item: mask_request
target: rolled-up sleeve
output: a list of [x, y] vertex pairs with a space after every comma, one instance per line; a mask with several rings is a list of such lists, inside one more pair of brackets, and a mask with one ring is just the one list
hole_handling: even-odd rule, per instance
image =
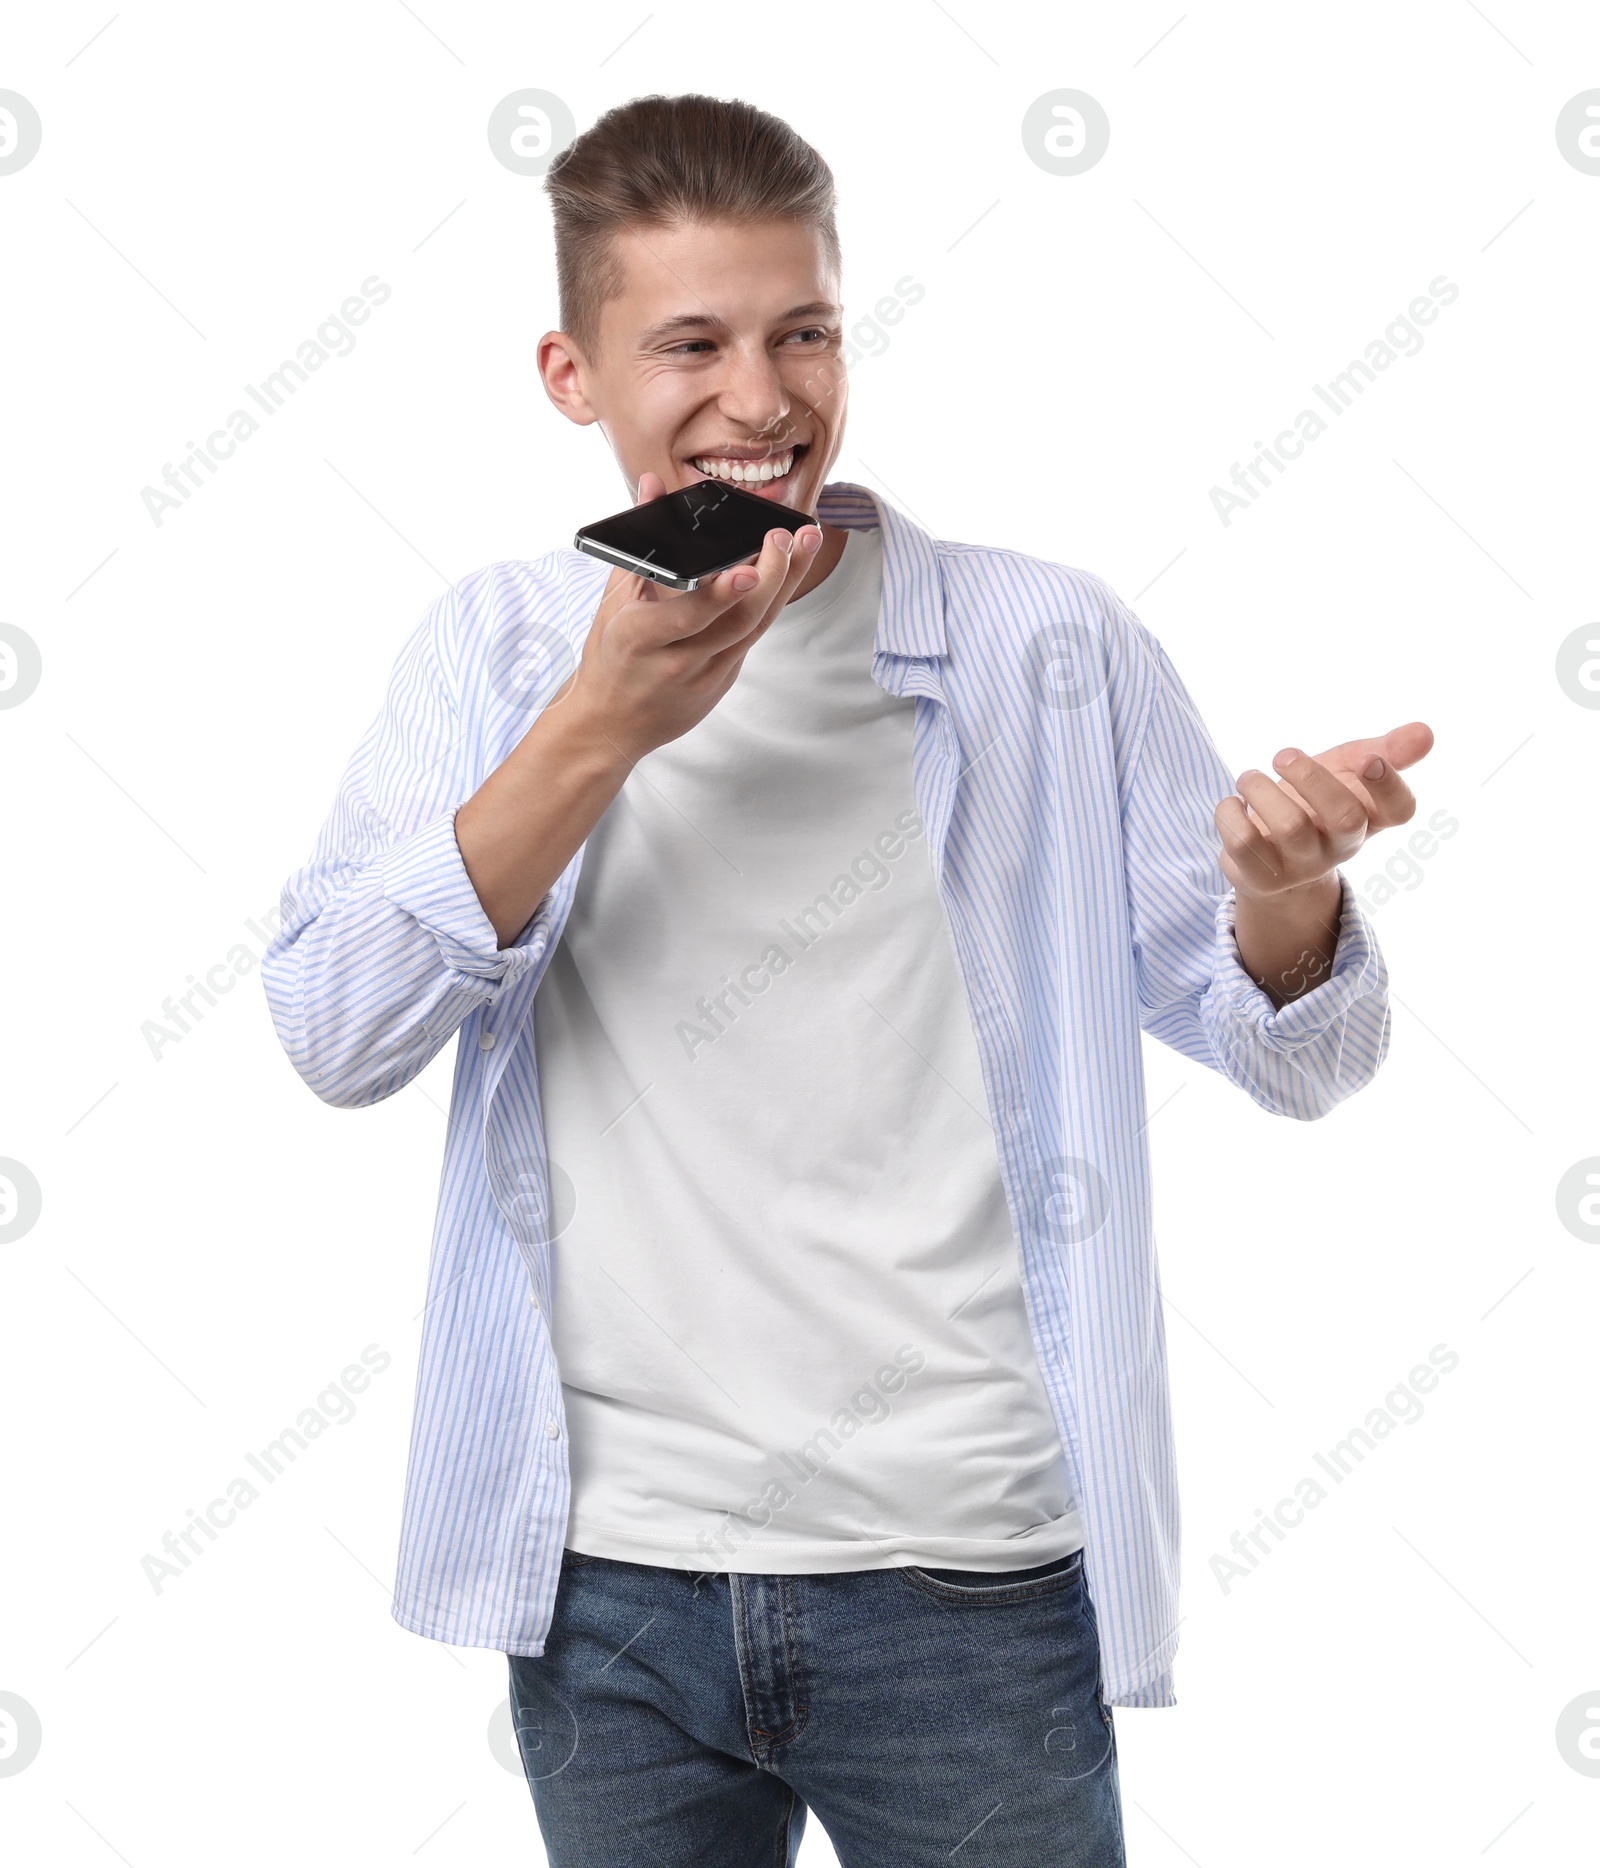
[[1120, 618], [1131, 627], [1130, 663], [1150, 685], [1141, 706], [1142, 724], [1124, 769], [1123, 827], [1129, 910], [1139, 980], [1141, 1025], [1144, 1031], [1224, 1075], [1270, 1112], [1308, 1121], [1321, 1116], [1371, 1081], [1387, 1052], [1390, 1031], [1387, 970], [1368, 919], [1347, 878], [1341, 872], [1341, 908], [1334, 963], [1328, 976], [1279, 1008], [1245, 971], [1234, 936], [1236, 898], [1220, 865], [1222, 846], [1214, 815], [1217, 803], [1234, 791], [1233, 783], [1173, 665], [1155, 638], [1119, 603]]
[[515, 943], [502, 950], [463, 865], [454, 830], [455, 811], [477, 787], [444, 652], [456, 600], [449, 592], [427, 611], [395, 662], [383, 705], [349, 762], [309, 862], [288, 879], [282, 891], [279, 928], [261, 964], [275, 1029], [295, 1069], [322, 1100], [341, 1107], [363, 1107], [396, 1092], [423, 1070], [475, 1008], [490, 1003], [543, 958], [551, 933], [548, 895]]
[[1328, 977], [1278, 1008], [1242, 966], [1234, 933], [1236, 897], [1230, 889], [1216, 910], [1212, 982], [1201, 1003], [1214, 1056], [1232, 1060], [1226, 1073], [1266, 1109], [1304, 1119], [1316, 1118], [1372, 1079], [1387, 1053], [1389, 1034], [1387, 971], [1371, 927], [1348, 878], [1340, 872], [1341, 906], [1334, 962]]

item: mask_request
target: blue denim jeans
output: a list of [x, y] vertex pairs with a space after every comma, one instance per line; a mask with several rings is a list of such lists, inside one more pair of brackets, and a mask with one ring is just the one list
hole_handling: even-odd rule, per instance
[[545, 1654], [510, 1658], [510, 1706], [551, 1868], [793, 1868], [809, 1807], [846, 1868], [1125, 1868], [1113, 1722], [1102, 1695], [1096, 1622], [1078, 1553], [1035, 1569], [998, 1574], [908, 1567], [810, 1575], [701, 1574], [566, 1552]]

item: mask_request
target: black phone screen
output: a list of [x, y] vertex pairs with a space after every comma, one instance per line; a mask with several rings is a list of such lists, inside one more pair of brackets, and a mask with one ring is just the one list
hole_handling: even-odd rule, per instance
[[758, 554], [767, 531], [781, 526], [793, 533], [815, 521], [808, 515], [719, 481], [703, 480], [582, 528], [575, 539], [579, 549], [600, 544], [677, 578], [703, 578]]

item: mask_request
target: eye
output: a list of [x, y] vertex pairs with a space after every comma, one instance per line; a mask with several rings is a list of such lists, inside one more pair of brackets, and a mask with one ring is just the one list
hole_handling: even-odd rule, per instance
[[791, 334], [785, 341], [790, 341], [797, 338], [813, 342], [826, 341], [829, 335], [825, 327], [809, 327]]
[[668, 354], [688, 353], [700, 349], [709, 349], [714, 347], [711, 340], [704, 339], [687, 340], [680, 344], [669, 347]]

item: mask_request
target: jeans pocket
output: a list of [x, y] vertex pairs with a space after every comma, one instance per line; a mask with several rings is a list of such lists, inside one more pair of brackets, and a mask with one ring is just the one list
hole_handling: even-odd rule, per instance
[[1081, 1549], [1046, 1564], [1021, 1571], [991, 1572], [912, 1566], [899, 1571], [905, 1580], [946, 1601], [965, 1601], [977, 1605], [995, 1606], [1029, 1600], [1069, 1588], [1081, 1579], [1083, 1553]]

